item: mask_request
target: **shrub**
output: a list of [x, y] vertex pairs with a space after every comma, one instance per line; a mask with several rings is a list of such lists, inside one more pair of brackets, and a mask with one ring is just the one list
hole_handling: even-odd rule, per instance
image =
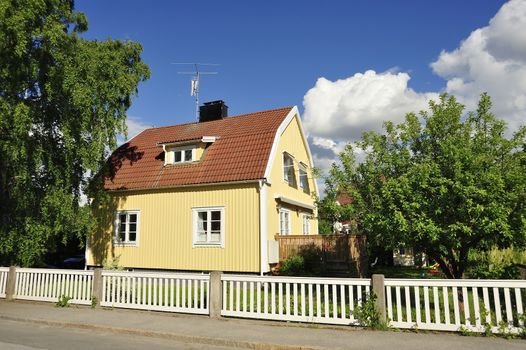
[[303, 258], [304, 262], [304, 273], [307, 275], [312, 275], [319, 276], [323, 275], [326, 271], [326, 266], [324, 256], [322, 249], [317, 246], [313, 243], [311, 243], [300, 247], [298, 254]]
[[298, 276], [303, 274], [304, 272], [304, 259], [302, 256], [298, 255], [292, 255], [284, 261], [280, 269], [280, 273], [281, 275], [290, 276]]
[[58, 300], [56, 304], [56, 307], [69, 307], [69, 302], [72, 298], [68, 296], [64, 295], [61, 295]]
[[370, 327], [377, 330], [386, 330], [388, 327], [387, 323], [382, 320], [376, 306], [377, 297], [372, 291], [363, 302], [356, 308], [355, 313], [356, 317], [359, 321], [361, 325], [366, 327]]
[[520, 274], [516, 264], [526, 264], [526, 251], [511, 248], [503, 249], [492, 248], [491, 250], [482, 252], [483, 251], [474, 251], [470, 253], [469, 260], [469, 267], [467, 271], [468, 276], [472, 278], [489, 279], [516, 279], [520, 278]]

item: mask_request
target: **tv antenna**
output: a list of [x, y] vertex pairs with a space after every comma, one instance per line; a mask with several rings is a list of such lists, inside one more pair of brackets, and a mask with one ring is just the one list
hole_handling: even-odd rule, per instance
[[196, 119], [199, 120], [199, 97], [200, 79], [201, 75], [215, 75], [219, 73], [215, 71], [201, 71], [199, 66], [219, 66], [219, 64], [211, 63], [182, 62], [173, 62], [170, 64], [179, 65], [189, 65], [194, 66], [195, 71], [182, 71], [176, 72], [179, 74], [192, 75], [191, 84], [191, 96], [195, 96], [196, 112], [195, 110], [196, 115]]

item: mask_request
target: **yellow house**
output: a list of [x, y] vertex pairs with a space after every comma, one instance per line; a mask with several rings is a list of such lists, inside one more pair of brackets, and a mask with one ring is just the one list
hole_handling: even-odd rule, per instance
[[102, 226], [89, 240], [86, 251], [88, 267], [101, 266], [104, 260], [119, 257], [120, 266], [133, 269], [150, 269], [204, 271], [216, 270], [234, 272], [267, 273], [272, 264], [278, 262], [278, 248], [275, 235], [304, 235], [318, 234], [314, 195], [318, 195], [316, 183], [312, 176], [313, 162], [297, 108], [289, 107], [230, 117], [226, 116], [227, 108], [222, 101], [215, 101], [200, 107], [200, 122], [147, 129], [116, 150], [108, 160], [109, 170], [103, 184], [111, 199], [99, 215], [104, 218]]

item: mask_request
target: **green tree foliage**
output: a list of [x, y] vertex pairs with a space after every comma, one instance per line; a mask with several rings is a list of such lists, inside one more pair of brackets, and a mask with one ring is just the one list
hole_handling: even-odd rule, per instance
[[406, 115], [404, 122], [398, 125], [386, 121], [383, 133], [366, 132], [356, 146], [366, 154], [363, 161], [357, 162], [355, 150], [350, 144], [340, 155], [340, 165], [334, 165], [327, 180], [329, 196], [344, 190], [353, 198], [351, 218], [358, 222], [361, 231], [367, 233], [369, 242], [391, 249], [401, 245], [410, 246], [425, 253], [439, 264], [441, 269], [448, 278], [462, 278], [468, 262], [468, 254], [472, 248], [483, 251], [495, 246], [504, 247], [511, 246], [524, 247], [526, 240], [526, 128], [522, 127], [511, 136], [506, 137], [506, 123], [494, 117], [490, 110], [492, 102], [487, 94], [482, 95], [476, 111], [464, 114], [464, 106], [456, 101], [454, 97], [443, 94], [438, 102], [430, 101], [430, 112], [421, 112], [419, 116], [411, 113]]
[[43, 254], [75, 237], [81, 238], [93, 228], [93, 221], [89, 208], [81, 205], [82, 193], [86, 193], [90, 175], [99, 172], [109, 149], [116, 148], [116, 134], [126, 132], [125, 120], [132, 96], [136, 94], [138, 83], [149, 77], [149, 68], [141, 60], [142, 47], [138, 43], [113, 40], [99, 41], [82, 39], [79, 34], [87, 30], [87, 21], [84, 14], [73, 11], [73, 0], [1, 0], [0, 6], [0, 264], [16, 263], [27, 266], [37, 263]]

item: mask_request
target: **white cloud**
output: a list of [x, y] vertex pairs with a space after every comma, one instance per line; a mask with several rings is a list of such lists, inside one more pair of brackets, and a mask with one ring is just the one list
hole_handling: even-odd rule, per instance
[[[429, 65], [433, 72], [445, 80], [445, 91], [456, 96], [470, 110], [474, 109], [481, 93], [486, 92], [492, 97], [494, 114], [499, 118], [506, 120], [512, 130], [525, 123], [526, 117], [526, 0], [512, 0], [502, 6], [486, 27], [476, 29], [454, 50], [441, 52], [437, 60]], [[401, 72], [395, 67], [383, 73], [377, 73], [371, 70], [335, 81], [320, 77], [316, 83], [304, 96], [304, 125], [309, 138], [314, 157], [315, 165], [323, 170], [327, 170], [346, 143], [358, 140], [363, 132], [369, 130], [380, 131], [384, 120], [400, 122], [407, 112], [416, 112], [427, 108], [428, 100], [437, 98], [439, 92], [416, 92], [408, 86], [410, 78], [409, 72]]]
[[350, 77], [332, 82], [325, 78], [319, 78], [314, 87], [309, 90], [304, 97], [303, 104], [305, 108], [304, 117], [304, 123], [307, 133], [312, 136], [328, 140], [339, 141], [353, 141], [359, 139], [364, 131], [369, 130], [380, 131], [384, 120], [401, 121], [407, 112], [413, 111], [417, 112], [426, 108], [429, 99], [436, 98], [437, 94], [433, 93], [418, 93], [408, 87], [409, 74], [388, 72], [380, 73], [370, 70], [363, 73], [358, 73]]
[[492, 97], [494, 114], [499, 118], [507, 120], [509, 126], [513, 129], [524, 123], [526, 116], [526, 0], [513, 0], [503, 5], [490, 21], [488, 26], [474, 30], [460, 45], [457, 49], [450, 51], [442, 51], [436, 61], [431, 63], [431, 67], [436, 74], [447, 80], [445, 91], [458, 97], [470, 110], [476, 108], [476, 104], [481, 93], [486, 91]]
[[[329, 169], [331, 164], [337, 160], [337, 155], [342, 152], [348, 143], [353, 143], [360, 138], [363, 132], [369, 130], [381, 131], [384, 120], [391, 120], [397, 122], [402, 121], [406, 113], [426, 109], [429, 99], [437, 98], [438, 94], [434, 93], [418, 93], [408, 87], [409, 74], [392, 69], [383, 73], [377, 73], [371, 70], [362, 73], [358, 73], [350, 77], [332, 82], [325, 78], [319, 78], [314, 87], [305, 94], [303, 104], [305, 109], [303, 117], [304, 126], [310, 142], [315, 166], [325, 172]], [[356, 157], [363, 158], [363, 151]]]

